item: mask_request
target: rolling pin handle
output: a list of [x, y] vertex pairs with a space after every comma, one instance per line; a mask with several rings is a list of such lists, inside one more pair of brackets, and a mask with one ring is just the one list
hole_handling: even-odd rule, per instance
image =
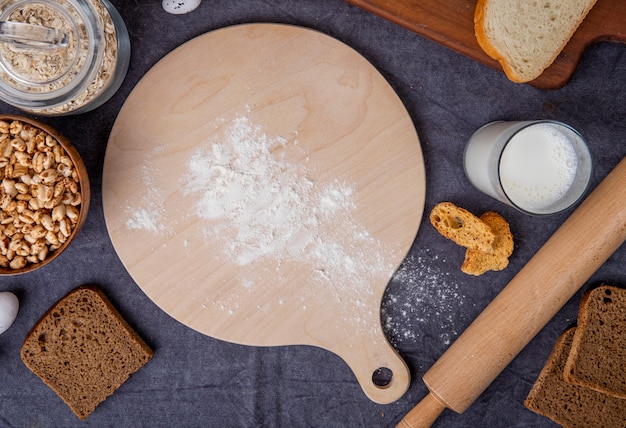
[[434, 423], [446, 408], [446, 406], [431, 392], [409, 412], [403, 418], [395, 428], [428, 428]]

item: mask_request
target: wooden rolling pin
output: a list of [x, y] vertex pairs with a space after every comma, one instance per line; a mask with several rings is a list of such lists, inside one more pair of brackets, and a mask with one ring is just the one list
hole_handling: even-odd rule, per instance
[[446, 407], [461, 414], [467, 409], [514, 358], [626, 239], [626, 158], [624, 158], [571, 215], [565, 222], [430, 369], [422, 378], [431, 392], [399, 422], [398, 427], [405, 428], [430, 427]]

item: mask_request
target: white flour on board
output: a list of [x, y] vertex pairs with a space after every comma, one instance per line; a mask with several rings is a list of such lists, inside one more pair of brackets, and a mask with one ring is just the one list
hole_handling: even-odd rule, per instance
[[159, 193], [153, 182], [153, 178], [154, 173], [152, 165], [146, 164], [142, 166], [142, 179], [145, 189], [147, 189], [146, 193], [141, 199], [142, 202], [141, 207], [127, 208], [127, 212], [128, 218], [126, 223], [126, 227], [131, 230], [142, 230], [157, 234], [166, 232], [165, 222], [163, 220], [163, 201], [160, 200]]
[[[195, 150], [187, 160], [178, 180], [182, 194], [192, 202], [189, 215], [202, 221], [206, 238], [219, 243], [223, 259], [241, 266], [245, 266], [270, 260], [275, 263], [295, 263], [310, 266], [312, 283], [329, 286], [337, 299], [348, 295], [353, 301], [353, 306], [359, 306], [358, 293], [372, 293], [370, 285], [372, 278], [390, 278], [394, 267], [387, 259], [388, 250], [353, 217], [356, 209], [352, 184], [338, 180], [324, 181], [311, 179], [312, 171], [307, 170], [308, 155], [299, 145], [296, 131], [290, 140], [268, 135], [262, 127], [252, 123], [247, 115], [241, 115], [229, 120], [221, 120], [219, 124], [224, 133], [198, 144]], [[163, 201], [159, 200], [158, 191], [144, 195], [141, 206], [128, 211], [127, 228], [162, 234], [170, 233], [164, 226]], [[149, 158], [142, 171], [146, 188], [154, 189], [151, 167]], [[241, 277], [241, 286], [249, 290], [255, 286], [254, 279]], [[237, 308], [221, 305], [230, 312]], [[378, 312], [378, 307], [368, 310]]]
[[[439, 329], [438, 340], [448, 346], [456, 336], [463, 299], [459, 286], [451, 280], [449, 272], [439, 268], [438, 257], [431, 255], [428, 249], [415, 250], [393, 276], [381, 308], [368, 307], [358, 298], [371, 291], [371, 278], [391, 278], [393, 266], [386, 258], [388, 251], [352, 216], [356, 209], [354, 190], [350, 183], [334, 180], [326, 182], [312, 180], [304, 162], [292, 162], [285, 157], [287, 152], [306, 160], [308, 155], [300, 148], [296, 137], [290, 140], [270, 136], [259, 126], [252, 123], [248, 116], [243, 115], [221, 123], [224, 130], [223, 137], [202, 142], [186, 161], [178, 181], [180, 189], [190, 199], [190, 216], [202, 221], [206, 238], [219, 243], [224, 260], [244, 266], [269, 260], [295, 262], [310, 267], [312, 283], [333, 288], [336, 298], [349, 298], [353, 326], [358, 328], [364, 320], [380, 316], [384, 332], [393, 346], [420, 341], [426, 325], [429, 332]], [[127, 211], [127, 228], [167, 236], [173, 232], [165, 226], [164, 202], [153, 179], [158, 172], [149, 158], [141, 171], [147, 194], [140, 198], [140, 204]], [[239, 310], [239, 294], [256, 288], [255, 277], [240, 277], [241, 289], [218, 299], [206, 297], [202, 308], [217, 308], [232, 316]], [[270, 304], [260, 301], [257, 309], [271, 311], [271, 305], [284, 305], [288, 302], [280, 295]], [[300, 299], [300, 310], [307, 310], [306, 300]], [[161, 155], [162, 148], [156, 147], [154, 154]], [[329, 224], [333, 226], [331, 230], [323, 226]]]
[[[311, 179], [303, 162], [291, 162], [285, 158], [285, 150], [293, 150], [302, 157], [307, 157], [298, 147], [298, 141], [268, 136], [261, 127], [250, 122], [248, 116], [238, 116], [228, 125], [223, 141], [208, 141], [197, 149], [187, 164], [188, 169], [181, 182], [184, 194], [194, 196], [194, 215], [206, 221], [205, 232], [209, 238], [220, 241], [223, 253], [242, 267], [268, 258], [277, 261], [294, 261], [312, 266], [313, 280], [337, 287], [350, 283], [366, 291], [368, 282], [372, 275], [379, 272], [391, 274], [392, 266], [386, 261], [380, 245], [361, 224], [355, 221], [352, 215], [355, 208], [352, 185], [337, 180], [322, 182]], [[324, 227], [333, 224], [333, 230]]]

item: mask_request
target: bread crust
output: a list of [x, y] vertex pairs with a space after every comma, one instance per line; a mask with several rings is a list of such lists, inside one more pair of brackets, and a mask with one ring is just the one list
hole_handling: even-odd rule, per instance
[[474, 26], [476, 39], [479, 45], [487, 55], [499, 63], [508, 79], [516, 83], [525, 83], [524, 79], [517, 76], [504, 57], [500, 52], [491, 42], [485, 31], [485, 14], [487, 5], [489, 0], [478, 0], [475, 10], [474, 17]]
[[441, 202], [432, 209], [430, 215], [430, 221], [440, 234], [466, 249], [465, 256], [461, 269], [465, 273], [478, 276], [488, 271], [498, 271], [507, 267], [514, 247], [513, 238], [508, 222], [498, 213], [493, 211], [488, 211], [477, 217], [472, 213], [449, 202]]
[[585, 292], [581, 300], [578, 317], [578, 327], [573, 339], [572, 348], [565, 365], [564, 374], [565, 380], [571, 383], [587, 387], [626, 400], [626, 290], [604, 284]]
[[492, 211], [487, 211], [478, 218], [491, 228], [495, 235], [493, 246], [493, 253], [487, 253], [474, 249], [466, 249], [465, 258], [461, 270], [465, 273], [477, 276], [489, 271], [499, 271], [505, 269], [509, 263], [509, 258], [512, 254], [514, 245], [513, 238], [508, 222], [499, 214]]
[[450, 202], [441, 202], [434, 207], [430, 214], [430, 221], [440, 234], [461, 246], [478, 250], [487, 253], [492, 254], [494, 250], [493, 245], [495, 239], [495, 235], [491, 228], [470, 212]]
[[[66, 403], [79, 419], [84, 420], [103, 401], [125, 382], [129, 376], [140, 368], [152, 358], [154, 352], [127, 323], [98, 287], [91, 285], [85, 285], [72, 290], [49, 309], [32, 328], [27, 335], [20, 352], [23, 363], [47, 385]], [[88, 311], [74, 309], [82, 304], [90, 307]]]
[[572, 327], [566, 330], [559, 336], [547, 361], [523, 404], [528, 408], [566, 428], [592, 427], [597, 428], [611, 428], [623, 426], [626, 420], [626, 401], [588, 388], [566, 382], [563, 377], [563, 372], [565, 361], [570, 353], [572, 343], [576, 328]]
[[552, 55], [548, 58], [544, 58], [542, 63], [538, 65], [534, 73], [527, 75], [520, 75], [510, 63], [505, 53], [500, 50], [495, 46], [494, 42], [487, 32], [487, 10], [491, 2], [499, 0], [478, 0], [474, 12], [474, 27], [476, 40], [485, 53], [499, 63], [508, 79], [516, 83], [525, 83], [533, 80], [540, 76], [556, 59], [565, 47], [578, 28], [580, 24], [595, 4], [596, 0], [590, 0], [578, 18], [575, 24], [570, 27], [559, 46], [552, 51]]

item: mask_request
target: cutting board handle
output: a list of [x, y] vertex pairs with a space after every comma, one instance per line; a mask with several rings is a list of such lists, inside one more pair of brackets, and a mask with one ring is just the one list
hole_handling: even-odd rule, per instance
[[[355, 333], [351, 338], [344, 342], [336, 344], [337, 348], [328, 345], [325, 347], [341, 357], [352, 370], [367, 397], [378, 404], [388, 404], [398, 400], [405, 394], [410, 385], [410, 371], [406, 363], [386, 339], [381, 327], [375, 326], [367, 332]], [[380, 386], [374, 379], [374, 375], [380, 368], [391, 375], [388, 383]]]

